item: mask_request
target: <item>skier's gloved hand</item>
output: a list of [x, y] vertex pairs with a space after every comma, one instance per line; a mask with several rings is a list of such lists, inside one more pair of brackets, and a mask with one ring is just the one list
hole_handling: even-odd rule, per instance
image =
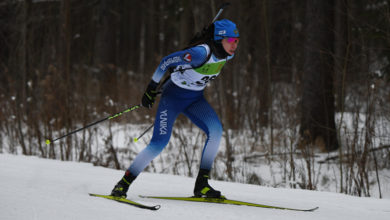
[[151, 80], [151, 81], [148, 86], [142, 98], [142, 106], [143, 106], [150, 109], [153, 105], [155, 101], [157, 94], [157, 88], [159, 84]]

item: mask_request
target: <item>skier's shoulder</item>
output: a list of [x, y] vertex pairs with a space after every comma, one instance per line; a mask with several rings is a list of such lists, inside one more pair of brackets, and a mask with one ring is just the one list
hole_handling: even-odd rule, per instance
[[203, 55], [207, 57], [211, 52], [211, 50], [208, 44], [204, 43], [205, 44], [200, 44], [193, 47], [194, 50]]
[[210, 47], [206, 44], [198, 44], [200, 45], [196, 45], [185, 50], [187, 52], [191, 54], [195, 59], [200, 60], [205, 60], [211, 52]]
[[184, 62], [185, 61], [192, 66], [198, 66], [207, 61], [211, 52], [209, 46], [206, 44], [200, 44], [185, 49], [181, 51]]

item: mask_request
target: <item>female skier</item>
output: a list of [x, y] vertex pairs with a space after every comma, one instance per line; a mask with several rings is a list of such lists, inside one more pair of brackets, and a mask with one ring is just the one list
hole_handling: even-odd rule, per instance
[[168, 70], [172, 72], [169, 79], [163, 83], [162, 90], [162, 94], [157, 111], [152, 139], [147, 147], [137, 155], [134, 161], [126, 171], [124, 176], [115, 186], [111, 193], [112, 196], [121, 197], [126, 198], [126, 194], [130, 185], [151, 161], [153, 159], [158, 156], [168, 143], [174, 122], [179, 114], [182, 113], [207, 134], [207, 139], [204, 147], [200, 164], [200, 169], [195, 183], [194, 192], [194, 196], [199, 197], [208, 197], [217, 198], [221, 197], [221, 192], [214, 189], [208, 184], [209, 175], [213, 162], [218, 150], [222, 133], [222, 125], [217, 115], [213, 109], [204, 98], [203, 91], [209, 81], [217, 77], [226, 61], [233, 58], [239, 41], [239, 34], [235, 24], [231, 20], [223, 19], [215, 22], [206, 29], [204, 29], [203, 34], [195, 39], [199, 44], [169, 55], [163, 58], [155, 72], [142, 98], [142, 106], [150, 109], [154, 103], [158, 91], [158, 86], [160, 81]]

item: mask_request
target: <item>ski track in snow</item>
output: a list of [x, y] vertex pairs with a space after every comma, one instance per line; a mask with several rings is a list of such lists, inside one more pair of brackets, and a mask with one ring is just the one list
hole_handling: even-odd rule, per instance
[[390, 199], [362, 198], [335, 193], [290, 189], [271, 188], [253, 185], [215, 181], [210, 181], [211, 185], [222, 191], [224, 195], [230, 199], [294, 208], [311, 208], [317, 206], [321, 207], [313, 212], [301, 212], [229, 205], [200, 203], [139, 198], [138, 195], [172, 196], [191, 196], [193, 191], [194, 178], [161, 174], [142, 173], [132, 185], [128, 194], [129, 199], [149, 205], [162, 205], [161, 209], [157, 211], [146, 210], [96, 197], [90, 197], [87, 193], [109, 194], [116, 182], [123, 176], [123, 171], [97, 167], [87, 163], [67, 162], [31, 157], [0, 154], [0, 219], [4, 220], [13, 219], [37, 219], [41, 220], [64, 219], [113, 219], [117, 220], [124, 219], [168, 219], [172, 220], [179, 219], [193, 220], [206, 219], [248, 219], [266, 219], [332, 220], [343, 219], [363, 220], [370, 219], [381, 220], [390, 219]]

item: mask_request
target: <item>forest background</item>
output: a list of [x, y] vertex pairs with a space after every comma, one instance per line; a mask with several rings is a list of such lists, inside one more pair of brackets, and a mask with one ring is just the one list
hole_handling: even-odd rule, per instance
[[[389, 0], [308, 0], [304, 1], [274, 0], [239, 1], [231, 0], [231, 6], [224, 11], [221, 18], [228, 18], [236, 23], [240, 32], [240, 43], [234, 59], [223, 69], [223, 73], [206, 89], [205, 95], [220, 117], [225, 131], [221, 151], [216, 160], [215, 178], [256, 184], [311, 189], [319, 189], [331, 181], [338, 192], [370, 197], [374, 185], [378, 196], [382, 198], [381, 181], [390, 181], [390, 176], [381, 177], [390, 169], [390, 10]], [[0, 7], [0, 152], [38, 156], [46, 158], [91, 162], [97, 165], [124, 169], [139, 151], [130, 140], [130, 136], [139, 134], [153, 122], [154, 111], [140, 109], [47, 146], [44, 140], [54, 138], [139, 103], [147, 84], [162, 57], [187, 46], [191, 37], [211, 21], [223, 1], [213, 0], [145, 0], [102, 0], [86, 1], [2, 0]], [[159, 165], [153, 165], [150, 171], [172, 173], [192, 176], [196, 172], [200, 151], [206, 137], [184, 117], [180, 117], [173, 133], [173, 139]], [[273, 181], [267, 181], [262, 174], [264, 167], [272, 167], [269, 175]], [[319, 175], [323, 163], [332, 174]], [[122, 143], [115, 142], [115, 136], [124, 135]], [[279, 173], [279, 180], [275, 181], [275, 173]], [[171, 157], [176, 160], [168, 165]], [[129, 124], [137, 127], [126, 128]], [[148, 135], [143, 144], [147, 143]]]

